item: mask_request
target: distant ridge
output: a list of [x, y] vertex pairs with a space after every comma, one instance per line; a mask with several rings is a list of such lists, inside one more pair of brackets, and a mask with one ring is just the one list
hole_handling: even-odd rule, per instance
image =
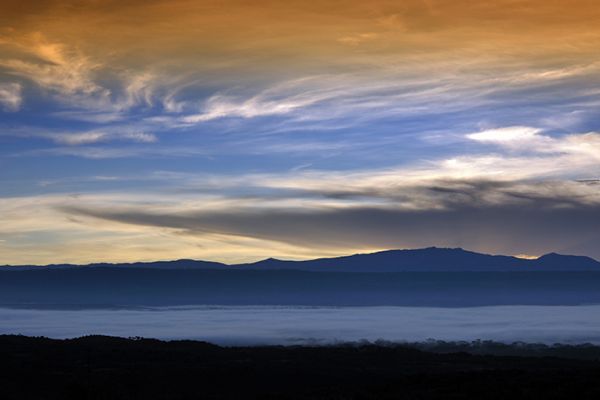
[[42, 267], [14, 267], [0, 268], [0, 307], [72, 307], [76, 309], [91, 307], [107, 308], [129, 306], [247, 305], [370, 306], [407, 306], [462, 307], [498, 305], [567, 305], [600, 304], [600, 263], [588, 257], [568, 256], [551, 253], [532, 260], [508, 256], [487, 255], [459, 249], [428, 248], [413, 250], [391, 250], [374, 253], [301, 261], [287, 261], [270, 258], [253, 263], [232, 265], [201, 261], [185, 260], [124, 264], [91, 264], [87, 266], [57, 265]]
[[223, 263], [183, 259], [174, 261], [143, 262], [133, 263], [99, 263], [82, 266], [67, 264], [40, 266], [6, 266], [3, 270], [28, 269], [103, 268], [194, 270], [294, 270], [318, 272], [428, 272], [511, 271], [600, 271], [600, 262], [585, 256], [562, 255], [552, 252], [535, 259], [525, 259], [512, 256], [482, 254], [458, 248], [448, 248], [428, 247], [430, 248], [403, 250], [390, 250], [372, 253], [300, 261], [282, 260], [271, 258], [252, 263], [228, 265]]

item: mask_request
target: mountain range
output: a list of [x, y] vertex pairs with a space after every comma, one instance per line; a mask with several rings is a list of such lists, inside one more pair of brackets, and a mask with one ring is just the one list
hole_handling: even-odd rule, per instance
[[494, 305], [563, 305], [600, 304], [600, 263], [588, 257], [548, 254], [535, 259], [480, 254], [461, 249], [428, 248], [413, 250], [393, 250], [374, 253], [300, 261], [268, 259], [253, 263], [232, 265], [204, 261], [184, 260], [126, 264], [54, 265], [44, 267], [28, 266], [0, 268], [0, 307], [84, 307], [216, 305], [250, 305], [365, 306], [382, 305], [455, 307]]
[[347, 256], [296, 261], [271, 258], [252, 263], [230, 265], [216, 262], [185, 259], [169, 261], [126, 263], [98, 263], [85, 265], [59, 264], [44, 266], [6, 266], [6, 270], [48, 268], [54, 269], [73, 268], [125, 268], [158, 269], [239, 270], [292, 270], [318, 272], [429, 272], [509, 271], [513, 272], [524, 271], [600, 271], [600, 262], [588, 257], [550, 253], [534, 259], [528, 259], [511, 256], [482, 254], [458, 248], [446, 248], [428, 247], [430, 248], [403, 250], [390, 250], [365, 254], [356, 254]]

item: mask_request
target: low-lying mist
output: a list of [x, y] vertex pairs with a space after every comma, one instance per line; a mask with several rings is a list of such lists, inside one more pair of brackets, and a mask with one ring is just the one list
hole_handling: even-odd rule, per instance
[[508, 343], [516, 341], [544, 343], [589, 343], [600, 344], [600, 305], [579, 306], [501, 306], [458, 308], [408, 307], [334, 307], [272, 306], [193, 306], [148, 308], [94, 309], [73, 307], [60, 309], [18, 308], [0, 308], [0, 334], [18, 334], [56, 338], [69, 338], [95, 334], [125, 337], [144, 337], [164, 339], [196, 339], [223, 345], [296, 344], [326, 344], [366, 340], [371, 341], [382, 340], [400, 342], [415, 342], [430, 339], [453, 341], [491, 340]]

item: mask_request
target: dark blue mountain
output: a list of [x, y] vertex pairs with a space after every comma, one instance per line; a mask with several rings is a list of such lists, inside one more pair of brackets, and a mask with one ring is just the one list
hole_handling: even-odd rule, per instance
[[[482, 254], [458, 248], [444, 248], [430, 247], [430, 248], [407, 250], [391, 250], [365, 254], [358, 254], [347, 256], [298, 261], [282, 260], [271, 258], [252, 263], [229, 265], [215, 262], [181, 259], [183, 260], [112, 264], [106, 263], [88, 264], [85, 268], [102, 268], [113, 267], [133, 269], [210, 270], [294, 270], [319, 272], [460, 272], [491, 271], [495, 272], [540, 271], [600, 271], [600, 262], [585, 256], [562, 255], [554, 253], [547, 254], [535, 259], [526, 259], [510, 256]], [[56, 269], [73, 268], [79, 266], [68, 264], [46, 266], [45, 268]], [[41, 267], [19, 266], [5, 269], [36, 269]]]
[[460, 306], [546, 304], [553, 305], [600, 304], [600, 263], [588, 257], [566, 256], [552, 253], [533, 260], [476, 253], [459, 249], [429, 248], [414, 250], [392, 250], [375, 253], [301, 261], [268, 259], [254, 263], [233, 265], [190, 260], [124, 264], [91, 264], [87, 266], [59, 265], [44, 267], [14, 267], [0, 268], [0, 306], [53, 307], [160, 306], [200, 304], [241, 305], [346, 305]]
[[273, 270], [280, 269], [288, 269], [308, 271], [355, 272], [417, 272], [438, 271], [442, 272], [491, 271], [600, 271], [600, 263], [590, 257], [561, 255], [554, 253], [548, 254], [536, 259], [526, 259], [509, 256], [481, 254], [457, 248], [442, 248], [430, 247], [430, 248], [410, 250], [392, 250], [366, 254], [358, 254], [349, 256], [301, 261], [293, 261], [279, 260], [271, 258], [254, 263], [232, 266], [234, 268]]
[[555, 253], [551, 253], [542, 256], [535, 260], [534, 260], [537, 267], [541, 269], [557, 271], [560, 270], [598, 270], [599, 262], [591, 258], [587, 257], [567, 255], [562, 255]]
[[159, 269], [190, 270], [225, 269], [231, 266], [225, 264], [216, 262], [185, 259], [179, 259], [181, 260], [145, 262], [125, 263], [94, 263], [85, 265], [69, 264], [52, 264], [44, 266], [21, 265], [19, 266], [0, 266], [0, 271], [13, 270], [57, 270], [79, 268], [108, 268], [131, 269]]

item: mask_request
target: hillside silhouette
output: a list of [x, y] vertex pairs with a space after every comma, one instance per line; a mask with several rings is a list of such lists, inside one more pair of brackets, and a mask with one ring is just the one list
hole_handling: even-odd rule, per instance
[[477, 344], [479, 355], [466, 352], [474, 349], [462, 344], [444, 343], [427, 351], [404, 345], [377, 345], [365, 343], [318, 347], [286, 347], [278, 346], [256, 347], [222, 347], [195, 341], [165, 341], [92, 336], [69, 340], [56, 340], [15, 336], [0, 336], [0, 398], [7, 400], [45, 399], [49, 400], [94, 399], [130, 400], [134, 399], [470, 399], [596, 399], [600, 397], [600, 366], [597, 347], [543, 347], [512, 345]]

